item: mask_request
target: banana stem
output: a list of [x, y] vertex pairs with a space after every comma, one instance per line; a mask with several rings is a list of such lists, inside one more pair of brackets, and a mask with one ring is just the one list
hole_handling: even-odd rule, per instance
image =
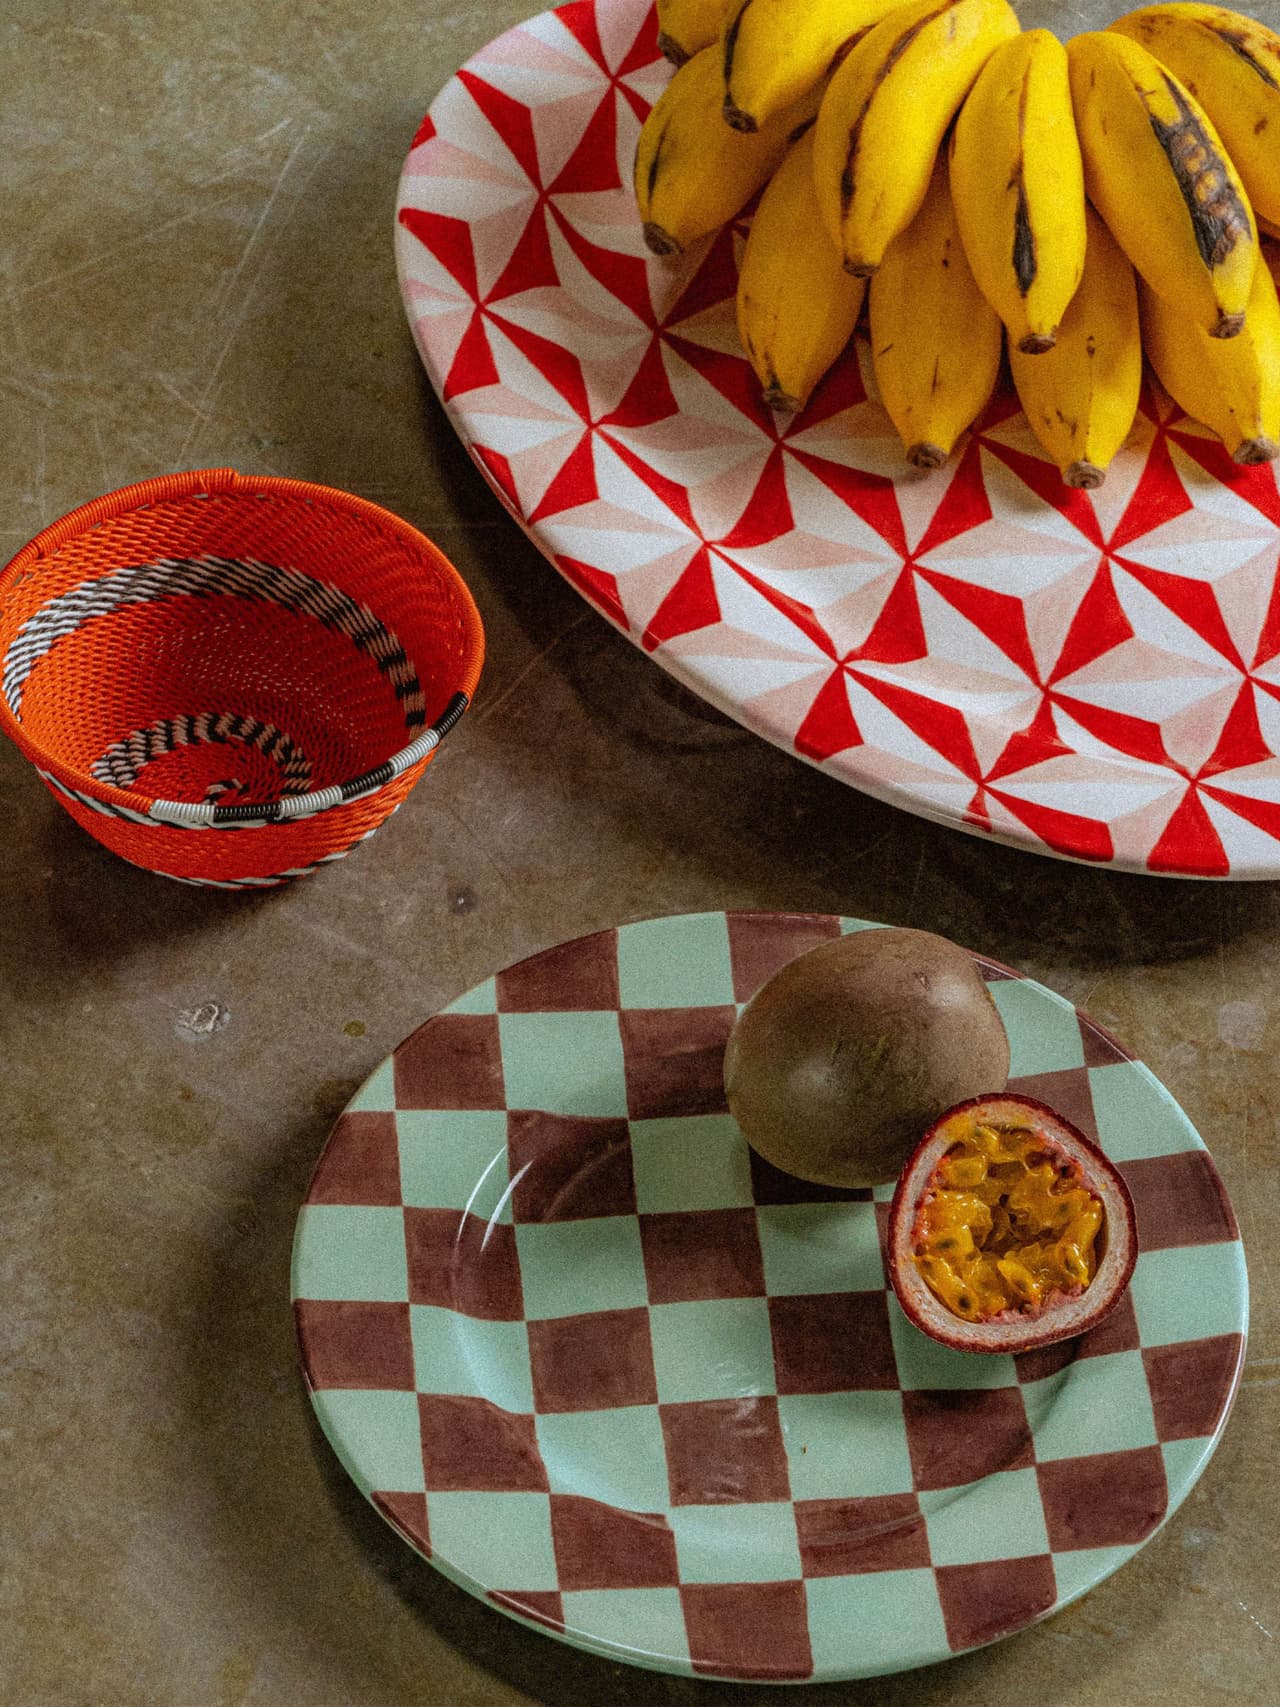
[[1280, 454], [1280, 445], [1268, 437], [1262, 436], [1243, 441], [1234, 453], [1234, 462], [1243, 465], [1255, 465], [1275, 460]]
[[947, 459], [947, 452], [936, 444], [926, 442], [913, 445], [906, 452], [907, 460], [911, 465], [921, 469], [932, 470], [942, 467]]
[[1063, 472], [1063, 479], [1066, 486], [1074, 489], [1095, 490], [1103, 485], [1105, 478], [1105, 470], [1097, 465], [1086, 460], [1078, 460], [1067, 467]]
[[651, 222], [646, 222], [643, 227], [644, 242], [653, 254], [663, 257], [680, 254], [683, 246], [660, 226]]

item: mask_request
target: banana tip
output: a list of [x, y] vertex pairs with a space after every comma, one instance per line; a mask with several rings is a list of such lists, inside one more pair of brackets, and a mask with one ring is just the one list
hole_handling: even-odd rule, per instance
[[926, 470], [934, 470], [943, 466], [947, 459], [947, 451], [933, 443], [924, 442], [911, 445], [906, 451], [907, 461], [914, 467]]
[[1056, 345], [1056, 334], [1038, 334], [1032, 333], [1023, 338], [1017, 346], [1019, 351], [1024, 354], [1033, 355], [1046, 353]]
[[677, 68], [686, 63], [690, 56], [682, 46], [666, 33], [659, 33], [657, 40], [657, 46], [660, 53]]
[[866, 279], [872, 277], [877, 270], [877, 264], [846, 258], [843, 263], [845, 272], [855, 277]]
[[736, 107], [727, 95], [722, 106], [722, 114], [726, 123], [736, 131], [744, 133], [755, 133], [758, 129], [757, 121], [752, 115]]
[[1280, 454], [1280, 445], [1270, 438], [1263, 436], [1243, 441], [1234, 453], [1234, 461], [1238, 464], [1250, 466], [1275, 460]]
[[803, 406], [802, 401], [774, 386], [769, 386], [762, 393], [763, 402], [770, 408], [779, 413], [791, 415], [797, 413]]
[[682, 253], [682, 245], [660, 226], [651, 222], [646, 222], [643, 227], [643, 234], [646, 245], [653, 254], [664, 257]]
[[1233, 338], [1242, 332], [1245, 322], [1244, 312], [1235, 314], [1221, 314], [1216, 325], [1209, 334], [1215, 338], [1226, 339]]
[[1085, 460], [1079, 460], [1068, 466], [1063, 472], [1064, 483], [1070, 488], [1077, 489], [1094, 490], [1103, 485], [1105, 478], [1105, 470], [1097, 465]]

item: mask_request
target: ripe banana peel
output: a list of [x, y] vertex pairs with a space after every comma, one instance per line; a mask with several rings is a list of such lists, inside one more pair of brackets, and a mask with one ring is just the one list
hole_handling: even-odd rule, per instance
[[1234, 338], [1243, 326], [1257, 255], [1257, 231], [1247, 194], [1213, 124], [1197, 101], [1147, 50], [1126, 36], [1112, 32], [1091, 32], [1072, 38], [1067, 47], [1074, 108], [1084, 163], [1086, 192], [1142, 278], [1215, 338]]
[[849, 43], [885, 17], [901, 0], [733, 0], [723, 36], [724, 117], [732, 127], [752, 132], [779, 111], [797, 100], [830, 71]]
[[798, 411], [853, 335], [866, 285], [845, 272], [840, 255], [819, 222], [812, 171], [812, 129], [794, 144], [769, 184], [754, 214], [740, 269], [737, 296], [737, 323], [742, 344], [762, 385], [764, 401], [776, 410]]
[[[1033, 434], [1058, 466], [1068, 487], [1094, 489], [1102, 484], [1106, 469], [1129, 433], [1136, 414], [1141, 384], [1142, 358], [1137, 293], [1132, 266], [1093, 208], [1086, 208], [1087, 241], [1081, 282], [1061, 320], [1056, 342], [1050, 351], [1031, 355], [1011, 347], [1010, 364], [1017, 392]], [[1234, 348], [1236, 341], [1218, 348]]]
[[1214, 339], [1143, 282], [1139, 287], [1143, 345], [1149, 360], [1164, 389], [1186, 413], [1217, 431], [1236, 463], [1251, 464], [1274, 460], [1280, 453], [1280, 307], [1272, 271], [1261, 258], [1256, 266], [1243, 333], [1228, 341]]
[[638, 139], [634, 173], [635, 194], [648, 248], [658, 255], [674, 254], [731, 220], [773, 174], [792, 143], [811, 123], [821, 99], [821, 85], [749, 136], [735, 132], [721, 121], [722, 86], [719, 48], [712, 45], [680, 67], [648, 115]]
[[657, 0], [658, 46], [660, 52], [676, 66], [682, 65], [699, 51], [717, 42], [723, 27], [738, 0]]
[[1002, 344], [1001, 322], [977, 286], [965, 255], [949, 189], [946, 160], [939, 154], [916, 217], [891, 244], [871, 281], [869, 302], [872, 360], [881, 399], [903, 441], [908, 461], [919, 468], [940, 468], [962, 433], [986, 405], [998, 377]]
[[1051, 349], [1063, 315], [1079, 284], [1085, 257], [1085, 205], [1082, 161], [1074, 123], [1066, 50], [1052, 33], [1038, 28], [1003, 41], [987, 60], [961, 109], [951, 137], [950, 182], [966, 254], [978, 284], [1007, 327], [1011, 347], [1033, 355]]
[[1242, 14], [1202, 3], [1150, 5], [1116, 20], [1108, 28], [1141, 44], [1183, 84], [1211, 118], [1240, 176], [1256, 214], [1280, 223], [1280, 35]]

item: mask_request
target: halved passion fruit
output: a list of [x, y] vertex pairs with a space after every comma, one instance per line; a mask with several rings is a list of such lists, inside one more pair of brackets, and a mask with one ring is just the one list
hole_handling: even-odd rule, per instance
[[1133, 1203], [1123, 1178], [1096, 1145], [1043, 1103], [1011, 1095], [997, 1095], [964, 1101], [939, 1118], [919, 1144], [899, 1180], [890, 1211], [887, 1267], [903, 1312], [927, 1335], [958, 1350], [1011, 1353], [1050, 1344], [1088, 1331], [1116, 1306], [1128, 1285], [1138, 1253]]

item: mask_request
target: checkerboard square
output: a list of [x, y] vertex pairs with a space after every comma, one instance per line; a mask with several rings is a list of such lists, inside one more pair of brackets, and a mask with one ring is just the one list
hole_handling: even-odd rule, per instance
[[838, 938], [841, 934], [839, 919], [821, 914], [729, 912], [726, 916], [733, 981], [733, 999], [741, 1004], [749, 1001], [760, 988], [786, 964], [823, 942]]
[[773, 1296], [882, 1289], [885, 1282], [874, 1204], [832, 1202], [770, 1205], [756, 1212], [768, 1292]]
[[1238, 1333], [1180, 1344], [1156, 1347], [1141, 1353], [1152, 1401], [1156, 1432], [1161, 1442], [1213, 1435], [1239, 1371], [1244, 1351], [1244, 1337]]
[[1097, 1021], [1077, 1012], [1086, 1066], [1090, 1068], [1104, 1068], [1114, 1065], [1124, 1067], [1133, 1059], [1129, 1051], [1102, 1026]]
[[796, 1204], [865, 1202], [871, 1200], [872, 1192], [864, 1188], [850, 1188], [827, 1186], [802, 1180], [775, 1167], [752, 1149], [749, 1156], [754, 1201], [760, 1206]]
[[1082, 1066], [1056, 1072], [1043, 1072], [1009, 1080], [1009, 1094], [1030, 1098], [1046, 1104], [1078, 1129], [1090, 1140], [1097, 1141], [1097, 1127], [1091, 1099], [1089, 1074]]
[[655, 1305], [700, 1300], [762, 1296], [766, 1290], [754, 1209], [743, 1208], [689, 1211], [640, 1216], [639, 1226], [650, 1301]]
[[562, 1596], [566, 1629], [589, 1630], [594, 1638], [614, 1644], [618, 1649], [635, 1656], [636, 1663], [651, 1663], [651, 1655], [662, 1654], [672, 1666], [688, 1671], [688, 1641], [679, 1590], [675, 1588], [638, 1589], [570, 1592]]
[[1101, 1147], [1114, 1162], [1127, 1162], [1184, 1150], [1195, 1143], [1190, 1123], [1170, 1098], [1155, 1119], [1152, 1110], [1152, 1081], [1146, 1071], [1126, 1062], [1090, 1067], [1090, 1087]]
[[520, 1224], [515, 1231], [528, 1318], [577, 1315], [594, 1310], [617, 1310], [641, 1307], [647, 1302], [646, 1280], [638, 1222], [634, 1216], [612, 1216], [587, 1220]]
[[347, 1112], [393, 1111], [395, 1107], [394, 1080], [394, 1065], [392, 1057], [387, 1057], [363, 1083], [347, 1105]]
[[492, 1604], [554, 1631], [561, 1632], [564, 1628], [562, 1596], [556, 1591], [516, 1590], [487, 1590], [486, 1597]]
[[495, 979], [489, 978], [447, 1004], [441, 1011], [445, 1014], [494, 1014], [497, 1010]]
[[499, 973], [496, 980], [496, 1004], [501, 1012], [529, 1012], [614, 1010], [618, 1007], [617, 932], [606, 930], [549, 948]]
[[794, 1509], [789, 1501], [760, 1504], [678, 1506], [670, 1514], [679, 1562], [679, 1581], [686, 1583], [768, 1582], [800, 1576], [800, 1558]]
[[[545, 1490], [548, 1486], [531, 1415], [510, 1412], [479, 1397], [422, 1393], [417, 1396], [423, 1466], [427, 1491], [494, 1491]], [[499, 1580], [520, 1579], [518, 1573], [499, 1572]]]
[[390, 1389], [410, 1390], [413, 1386], [413, 1363], [408, 1304], [400, 1303], [298, 1300], [294, 1305], [297, 1334], [308, 1379], [313, 1388]]
[[628, 1112], [635, 1120], [725, 1113], [727, 1109], [723, 1081], [723, 1051], [736, 1016], [734, 1006], [628, 1009], [618, 1015], [625, 1063]]
[[1133, 1556], [1133, 1550], [1127, 1546], [1089, 1549], [1079, 1549], [1055, 1554], [1054, 1563], [1059, 1609], [1093, 1588]]
[[862, 1291], [771, 1297], [769, 1302], [777, 1386], [779, 1394], [818, 1393], [864, 1389], [896, 1389], [898, 1380], [884, 1292]]
[[894, 1295], [889, 1294], [887, 1304], [891, 1334], [895, 1350], [898, 1384], [903, 1390], [967, 1390], [1016, 1386], [1015, 1360], [1007, 1355], [963, 1353], [942, 1345], [915, 1327], [906, 1316]]
[[675, 1538], [666, 1517], [659, 1513], [635, 1512], [590, 1499], [553, 1493], [551, 1497], [552, 1532], [561, 1588], [570, 1591], [613, 1588], [675, 1587], [679, 1581]]
[[402, 1110], [395, 1116], [404, 1204], [415, 1207], [465, 1209], [487, 1220], [510, 1220], [505, 1113], [496, 1110], [458, 1111]]
[[616, 1012], [607, 1011], [562, 1013], [503, 1013], [498, 1018], [508, 1107], [540, 1109], [559, 1114], [606, 1117], [627, 1115], [627, 1104], [622, 1052]]
[[792, 1492], [795, 1499], [839, 1499], [912, 1492], [912, 1472], [903, 1420], [902, 1396], [895, 1391], [866, 1391], [821, 1395], [782, 1396], [778, 1402], [787, 1453]]
[[1048, 995], [1041, 986], [1017, 978], [990, 983], [988, 989], [1005, 1025], [1011, 1048], [1010, 1079], [1084, 1066], [1084, 1050], [1075, 1010], [1071, 1005]]
[[750, 1206], [753, 1201], [749, 1149], [731, 1115], [723, 1114], [630, 1122], [632, 1159], [638, 1209], [643, 1213]]
[[441, 1014], [428, 1021], [399, 1046], [394, 1057], [396, 1104], [401, 1109], [500, 1109], [505, 1105], [502, 1052], [496, 1016], [479, 1014]]
[[984, 1478], [979, 1489], [925, 1493], [920, 1502], [927, 1519], [929, 1548], [935, 1565], [948, 1566], [1048, 1553], [1049, 1545], [1034, 1467], [1019, 1470], [997, 1472]]
[[425, 1494], [374, 1490], [371, 1495], [372, 1502], [381, 1514], [411, 1546], [429, 1558], [431, 1553], [427, 1507]]
[[665, 1448], [656, 1404], [589, 1412], [538, 1414], [535, 1420], [537, 1436], [551, 1488], [639, 1511], [665, 1510], [669, 1502]]
[[667, 1455], [671, 1505], [711, 1505], [765, 1502], [790, 1499], [786, 1454], [775, 1398], [762, 1396], [660, 1405], [660, 1415]]
[[555, 1591], [559, 1585], [552, 1542], [549, 1500], [547, 1494], [529, 1491], [481, 1494], [462, 1491], [428, 1492], [428, 1511], [434, 1553], [478, 1584], [519, 1582], [522, 1590]]
[[636, 1210], [636, 1193], [632, 1174], [629, 1131], [625, 1119], [557, 1115], [538, 1110], [513, 1110], [507, 1117], [508, 1168], [513, 1181], [512, 1206], [516, 1222], [550, 1222], [631, 1214]]
[[1017, 1355], [1014, 1360], [1019, 1380], [1024, 1387], [1058, 1372], [1079, 1359], [1086, 1359], [1139, 1349], [1140, 1341], [1131, 1295], [1127, 1291], [1112, 1311], [1093, 1329], [1079, 1337]]
[[529, 1322], [528, 1329], [535, 1404], [539, 1412], [579, 1411], [625, 1407], [657, 1403], [657, 1395], [647, 1309], [619, 1309]]
[[1167, 1509], [1168, 1491], [1163, 1460], [1158, 1446], [1141, 1449], [1059, 1459], [1036, 1468], [1051, 1547], [1056, 1552], [1085, 1547], [1137, 1545], [1156, 1529]]
[[401, 1197], [395, 1118], [390, 1112], [348, 1111], [339, 1118], [317, 1165], [307, 1192], [308, 1203], [341, 1204], [400, 1205]]
[[1038, 1422], [1035, 1437], [1036, 1458], [1040, 1463], [1077, 1455], [1080, 1447], [1079, 1417], [1089, 1418], [1089, 1445], [1091, 1451], [1112, 1452], [1156, 1445], [1157, 1436], [1148, 1384], [1141, 1355], [1135, 1351], [1074, 1361], [1054, 1404]]
[[368, 1496], [375, 1490], [423, 1492], [424, 1472], [419, 1442], [417, 1400], [412, 1392], [327, 1389], [313, 1392], [313, 1402], [324, 1431], [360, 1490]]
[[796, 1502], [795, 1511], [804, 1576], [808, 1579], [923, 1568], [931, 1564], [927, 1527], [915, 1494], [889, 1494], [861, 1498], [806, 1500]]
[[519, 1320], [525, 1311], [513, 1228], [456, 1210], [407, 1208], [403, 1213], [410, 1299], [414, 1303], [456, 1309], [464, 1314], [496, 1320]]
[[665, 1402], [749, 1396], [774, 1392], [773, 1356], [767, 1305], [763, 1298], [744, 1298], [657, 1305], [650, 1309], [650, 1327], [659, 1400]]
[[734, 1003], [735, 999], [725, 918], [720, 912], [657, 919], [619, 929], [617, 955], [621, 1007], [631, 1009], [662, 1008], [699, 1005], [714, 1006]]
[[935, 1570], [938, 1598], [942, 1608], [949, 1645], [957, 1652], [984, 1644], [1020, 1628], [1053, 1607], [1057, 1592], [1053, 1561], [1047, 1554], [959, 1565], [943, 1566]]
[[395, 1208], [305, 1204], [300, 1211], [294, 1245], [292, 1287], [294, 1298], [399, 1302], [407, 1302], [409, 1297], [402, 1210]]
[[1199, 1148], [1178, 1153], [1123, 1163], [1120, 1168], [1133, 1197], [1141, 1252], [1229, 1241], [1237, 1237], [1237, 1226], [1220, 1178], [1208, 1154]]
[[1214, 1337], [1238, 1330], [1245, 1283], [1241, 1250], [1235, 1242], [1146, 1252], [1139, 1257], [1130, 1288], [1142, 1344], [1148, 1348], [1176, 1341]]
[[527, 1333], [524, 1321], [490, 1320], [462, 1316], [450, 1309], [416, 1305], [410, 1307], [414, 1382], [420, 1392], [461, 1395], [476, 1393], [507, 1410], [529, 1412], [533, 1404]]
[[806, 1582], [815, 1668], [821, 1673], [838, 1673], [848, 1666], [850, 1635], [854, 1634], [860, 1670], [868, 1674], [916, 1666], [935, 1659], [946, 1643], [946, 1633], [932, 1569], [897, 1569], [891, 1571], [812, 1579]]
[[802, 1680], [812, 1675], [813, 1668], [804, 1585], [800, 1580], [737, 1584], [685, 1584], [680, 1590], [694, 1671], [729, 1679], [778, 1682]]
[[964, 1486], [996, 1472], [1021, 1469], [1035, 1462], [1032, 1439], [1021, 1392], [1016, 1389], [911, 1391], [903, 1393], [904, 1417], [916, 1489], [922, 1490]]

